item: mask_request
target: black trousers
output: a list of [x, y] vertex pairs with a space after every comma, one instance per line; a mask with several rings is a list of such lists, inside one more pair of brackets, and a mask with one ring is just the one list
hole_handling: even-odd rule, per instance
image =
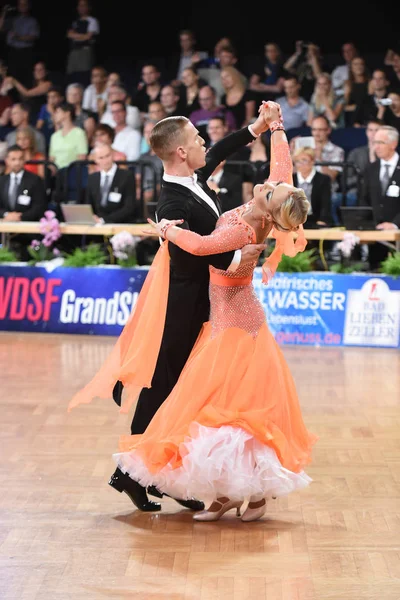
[[165, 326], [160, 350], [152, 382], [151, 388], [144, 388], [139, 397], [131, 426], [131, 434], [140, 434], [144, 432], [158, 409], [166, 399], [175, 385], [197, 339], [204, 322], [209, 321], [209, 279], [208, 275], [197, 280], [181, 277], [171, 273]]

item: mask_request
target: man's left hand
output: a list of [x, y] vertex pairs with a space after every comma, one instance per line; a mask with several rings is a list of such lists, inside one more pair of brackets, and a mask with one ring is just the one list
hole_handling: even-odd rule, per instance
[[376, 227], [377, 230], [396, 230], [399, 228], [393, 223], [388, 222], [385, 222], [378, 224]]

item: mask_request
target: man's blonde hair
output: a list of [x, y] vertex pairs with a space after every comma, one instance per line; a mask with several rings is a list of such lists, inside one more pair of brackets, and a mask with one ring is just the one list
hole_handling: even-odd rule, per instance
[[183, 131], [186, 125], [190, 123], [189, 119], [183, 116], [171, 116], [158, 121], [155, 125], [150, 135], [149, 140], [150, 146], [154, 153], [163, 161], [168, 160], [175, 151], [179, 145], [183, 144], [185, 140]]

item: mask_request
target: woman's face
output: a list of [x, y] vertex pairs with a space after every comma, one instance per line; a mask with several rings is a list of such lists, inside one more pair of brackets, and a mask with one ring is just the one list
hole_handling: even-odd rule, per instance
[[188, 87], [189, 86], [194, 85], [198, 80], [198, 76], [189, 69], [185, 69], [182, 73], [182, 81], [184, 85]]
[[318, 92], [324, 94], [324, 95], [329, 93], [331, 88], [331, 84], [330, 80], [325, 77], [319, 77], [317, 80], [317, 88]]
[[270, 214], [269, 220], [270, 220], [281, 229], [285, 229], [279, 222], [279, 218], [272, 218], [272, 214], [276, 214], [277, 209], [284, 203], [292, 192], [296, 190], [295, 186], [282, 182], [266, 182], [263, 184], [258, 184], [254, 186], [253, 194], [256, 206], [267, 213], [267, 219]]
[[234, 79], [232, 75], [227, 71], [222, 71], [220, 76], [221, 78], [221, 82], [224, 88], [227, 89], [231, 89], [234, 85]]
[[95, 142], [99, 142], [107, 144], [111, 144], [111, 140], [109, 136], [106, 132], [102, 131], [97, 131], [94, 135], [94, 140]]
[[300, 153], [294, 160], [294, 165], [297, 171], [303, 176], [307, 176], [311, 172], [314, 165], [314, 161], [310, 155], [306, 153]]
[[359, 57], [355, 57], [351, 62], [351, 69], [354, 74], [359, 75], [364, 73], [365, 71], [365, 63], [363, 59]]
[[43, 63], [37, 63], [34, 67], [34, 76], [36, 80], [40, 80], [44, 78], [46, 75], [46, 71], [45, 67]]
[[29, 136], [25, 134], [21, 133], [16, 136], [16, 144], [19, 146], [24, 150], [25, 150], [29, 149], [31, 144]]
[[277, 46], [274, 44], [267, 44], [265, 47], [265, 55], [268, 60], [272, 63], [274, 63], [278, 60], [279, 56], [279, 52]]

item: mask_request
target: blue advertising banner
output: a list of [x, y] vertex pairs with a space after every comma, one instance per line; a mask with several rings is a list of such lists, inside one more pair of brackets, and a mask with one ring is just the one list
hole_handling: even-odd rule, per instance
[[[400, 279], [371, 274], [345, 275], [321, 272], [301, 273], [277, 273], [267, 287], [261, 283], [261, 269], [256, 269], [254, 283], [257, 294], [264, 307], [269, 326], [279, 344], [289, 344], [331, 346], [351, 345], [400, 348]], [[0, 330], [15, 331], [104, 335], [119, 335], [136, 301], [148, 271], [148, 267], [129, 269], [111, 266], [81, 268], [59, 267], [49, 272], [43, 267], [19, 266], [0, 266]]]

